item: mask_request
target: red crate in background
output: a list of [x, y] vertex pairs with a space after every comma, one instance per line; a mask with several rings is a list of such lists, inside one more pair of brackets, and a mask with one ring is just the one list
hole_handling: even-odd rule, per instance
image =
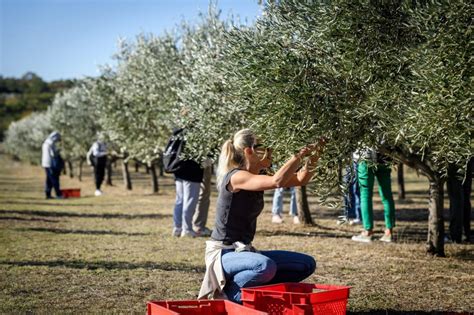
[[346, 286], [326, 285], [302, 283], [281, 283], [279, 284], [247, 288], [241, 288], [242, 296], [242, 301], [244, 306], [266, 312], [272, 315], [309, 315], [313, 314], [328, 315], [345, 315], [346, 311], [350, 287]]
[[77, 188], [72, 188], [74, 189], [61, 189], [62, 196], [65, 198], [75, 198], [80, 197], [80, 195], [81, 189]]
[[222, 315], [267, 315], [267, 313], [247, 308], [236, 303], [225, 300], [183, 300], [181, 301], [151, 301], [147, 303], [147, 314], [150, 315]]

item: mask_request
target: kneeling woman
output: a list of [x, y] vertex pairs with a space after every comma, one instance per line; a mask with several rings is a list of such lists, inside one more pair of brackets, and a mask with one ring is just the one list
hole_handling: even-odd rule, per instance
[[[322, 140], [319, 144], [305, 147], [292, 157], [272, 176], [260, 175], [261, 171], [271, 166], [271, 149], [264, 148], [252, 131], [247, 128], [236, 133], [232, 140], [227, 140], [221, 150], [217, 172], [218, 195], [215, 226], [210, 240], [206, 242], [206, 272], [198, 298], [226, 298], [232, 301], [241, 302], [241, 288], [274, 283], [287, 282], [299, 282], [312, 274], [317, 266], [313, 257], [300, 253], [279, 250], [265, 251], [257, 251], [251, 244], [255, 235], [257, 218], [264, 206], [264, 198], [263, 194], [265, 190], [280, 187], [289, 187], [306, 185], [312, 177], [312, 170], [319, 157], [320, 151], [323, 145]], [[305, 166], [301, 167], [301, 163], [306, 156], [310, 156]]]

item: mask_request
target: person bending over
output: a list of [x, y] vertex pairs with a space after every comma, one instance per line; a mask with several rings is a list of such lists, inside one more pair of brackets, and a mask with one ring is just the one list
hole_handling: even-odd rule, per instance
[[[206, 271], [198, 298], [225, 298], [241, 304], [241, 288], [283, 282], [299, 282], [312, 274], [317, 266], [314, 258], [305, 254], [283, 250], [257, 251], [252, 245], [256, 229], [257, 218], [264, 208], [264, 191], [281, 187], [289, 187], [306, 185], [312, 177], [314, 168], [324, 144], [323, 139], [316, 145], [306, 146], [293, 156], [273, 175], [261, 175], [261, 171], [271, 166], [271, 149], [265, 147], [251, 130], [244, 129], [237, 132], [232, 139], [226, 141], [221, 150], [217, 172], [218, 195], [215, 226], [210, 240], [206, 242]], [[301, 167], [302, 162], [307, 157], [305, 165]]]

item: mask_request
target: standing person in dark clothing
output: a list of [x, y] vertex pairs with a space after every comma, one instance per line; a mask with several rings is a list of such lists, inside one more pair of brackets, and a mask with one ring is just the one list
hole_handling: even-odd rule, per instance
[[95, 196], [100, 196], [104, 193], [100, 189], [104, 179], [106, 165], [107, 163], [107, 146], [104, 141], [102, 136], [99, 136], [99, 139], [95, 142], [93, 144], [89, 150], [87, 154], [87, 162], [93, 166], [94, 170], [95, 184], [96, 188], [95, 192]]
[[56, 194], [56, 198], [61, 199], [62, 195], [60, 188], [60, 182], [59, 180], [60, 174], [64, 166], [64, 162], [60, 155], [59, 151], [56, 147], [57, 142], [61, 141], [61, 137], [58, 131], [53, 131], [42, 144], [42, 158], [41, 165], [45, 170], [46, 174], [45, 193], [47, 199], [52, 199], [51, 190], [54, 188]]
[[178, 237], [195, 237], [199, 235], [193, 230], [193, 218], [199, 199], [201, 184], [203, 177], [203, 170], [199, 164], [195, 161], [190, 159], [182, 160], [181, 154], [185, 148], [184, 132], [184, 128], [175, 128], [165, 151], [164, 156], [172, 156], [169, 161], [165, 161], [165, 170], [169, 173], [173, 173], [175, 178], [176, 192], [176, 197], [173, 215], [174, 225], [172, 235]]
[[261, 171], [268, 168], [271, 164], [271, 149], [265, 147], [250, 129], [243, 129], [235, 134], [233, 139], [225, 141], [220, 154], [217, 173], [218, 195], [216, 214], [216, 222], [210, 240], [206, 242], [206, 271], [198, 298], [226, 298], [236, 302], [241, 302], [240, 288], [289, 281], [296, 282], [304, 279], [313, 273], [316, 267], [316, 262], [312, 257], [301, 253], [281, 250], [257, 251], [252, 245], [256, 230], [257, 217], [261, 214], [264, 206], [264, 191], [281, 187], [289, 187], [306, 185], [313, 175], [314, 169], [324, 144], [322, 140], [316, 145], [311, 145], [303, 148], [286, 162], [274, 175], [260, 175]]
[[463, 179], [457, 172], [458, 168], [452, 164], [448, 169], [448, 173], [447, 186], [449, 199], [450, 203], [449, 207], [450, 219], [449, 231], [450, 237], [450, 241], [461, 244], [463, 231], [464, 229], [464, 241], [468, 243], [470, 242], [470, 238], [471, 230], [470, 226], [471, 214], [471, 205], [470, 198], [472, 183], [472, 175], [474, 167], [474, 158], [471, 158], [466, 167], [466, 173]]

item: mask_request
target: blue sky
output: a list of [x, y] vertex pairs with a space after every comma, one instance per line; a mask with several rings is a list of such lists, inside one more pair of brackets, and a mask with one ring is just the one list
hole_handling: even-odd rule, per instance
[[[199, 13], [208, 10], [208, 0], [0, 0], [0, 75], [10, 77], [19, 77], [29, 71], [33, 71], [47, 81], [99, 75], [98, 66], [113, 62], [111, 57], [116, 51], [118, 38], [132, 39], [141, 32], [159, 34], [176, 26], [181, 20], [196, 21]], [[257, 0], [220, 0], [217, 5], [222, 11], [222, 16], [226, 17], [230, 14], [239, 15], [242, 20], [254, 21], [261, 11]]]

